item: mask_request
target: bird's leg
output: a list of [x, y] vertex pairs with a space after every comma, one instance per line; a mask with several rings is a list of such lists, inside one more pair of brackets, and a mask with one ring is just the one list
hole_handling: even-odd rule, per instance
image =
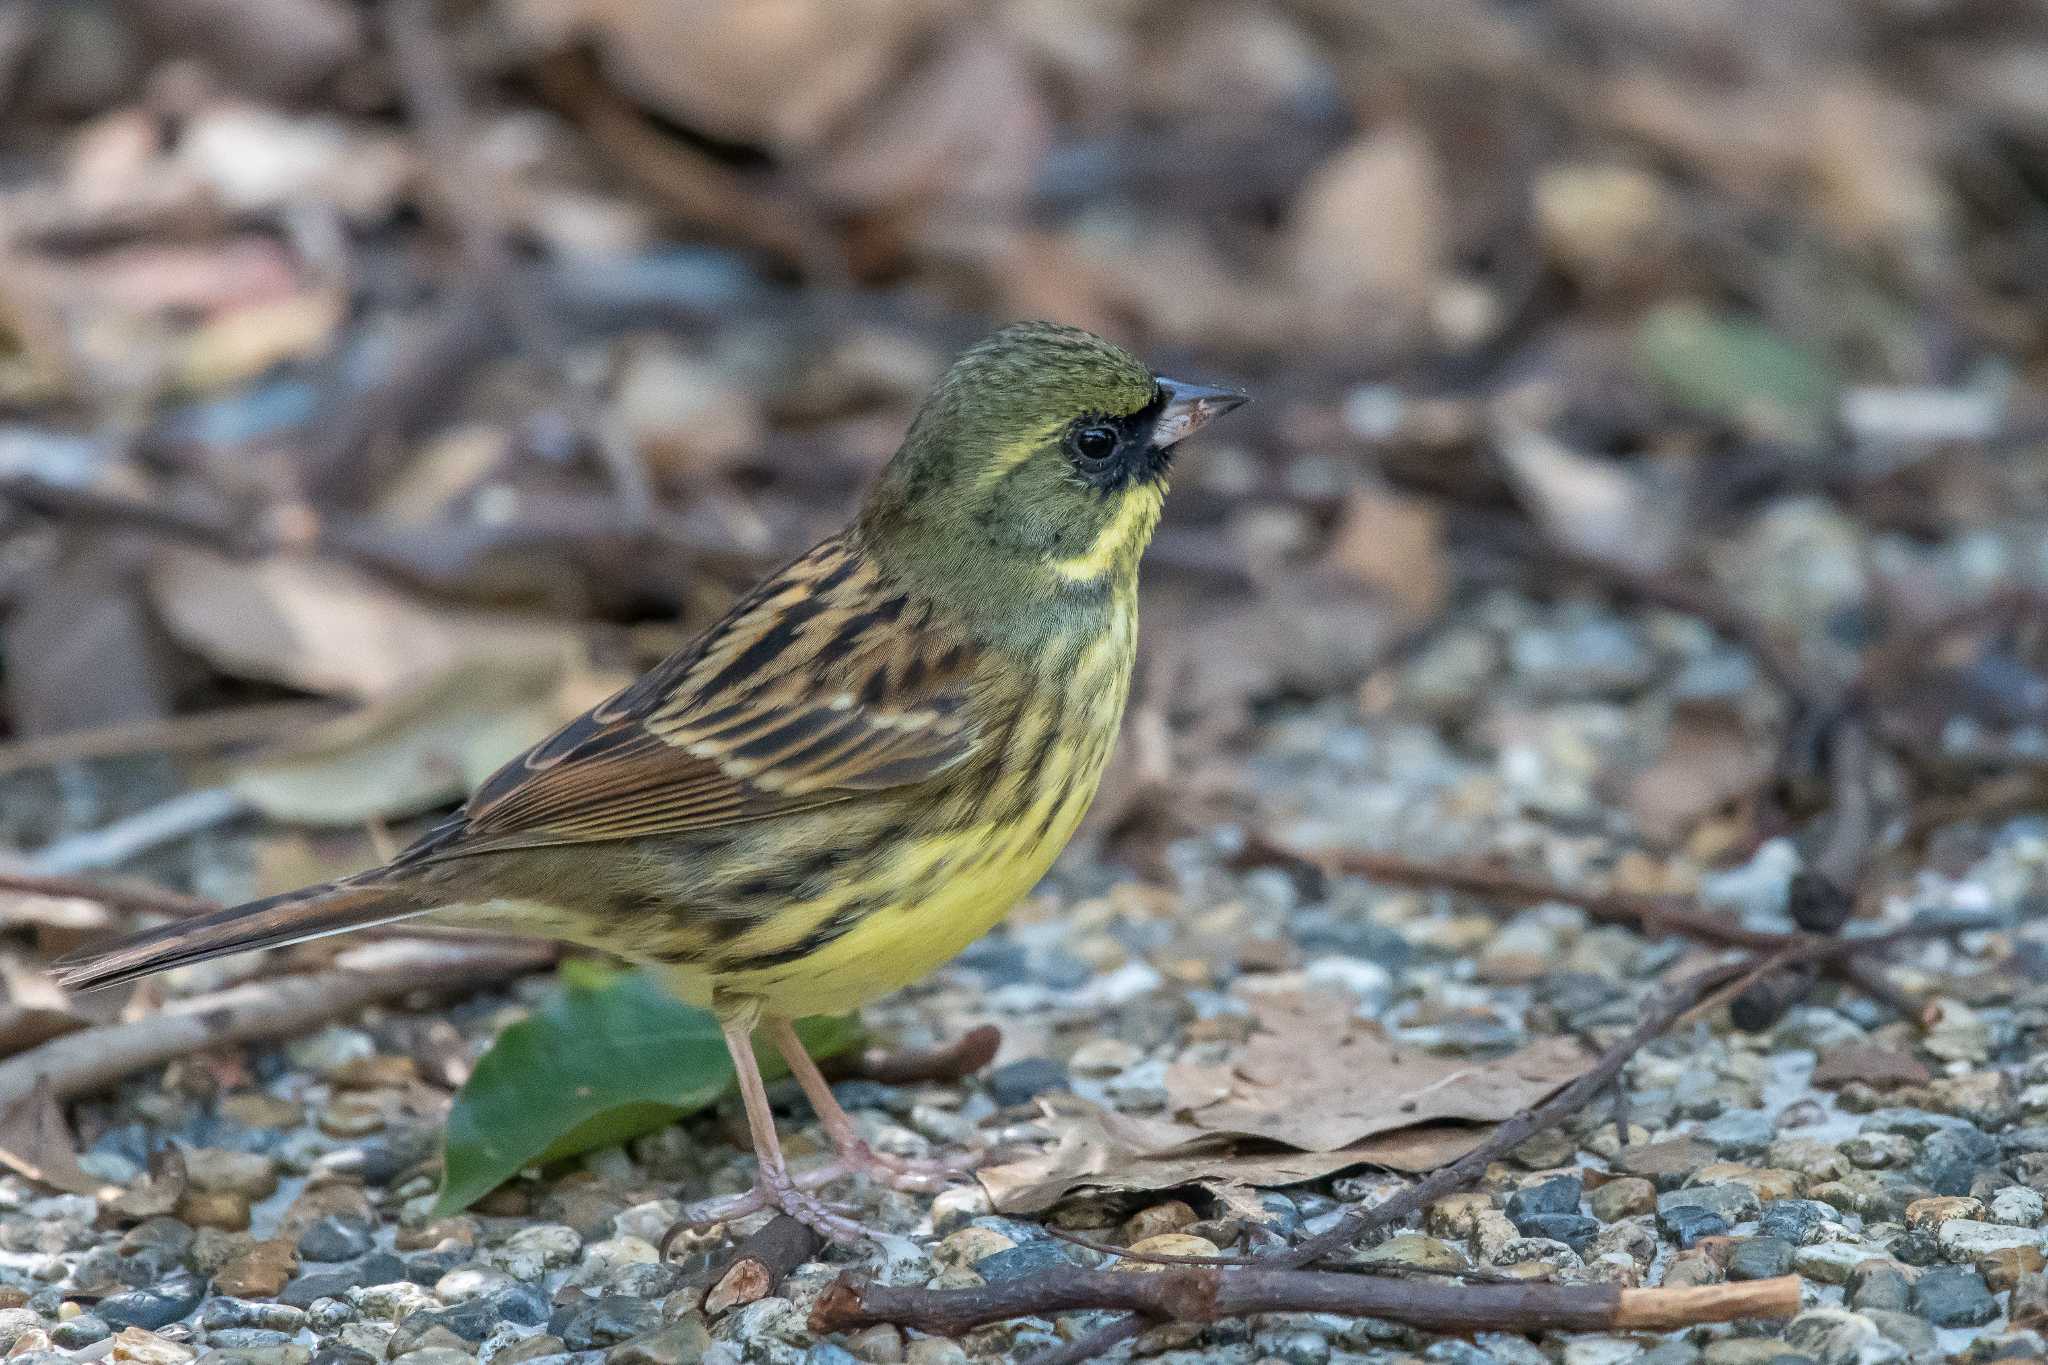
[[765, 1018], [764, 1026], [811, 1105], [843, 1165], [898, 1189], [930, 1193], [946, 1185], [948, 1178], [973, 1167], [976, 1154], [962, 1153], [952, 1158], [917, 1159], [876, 1152], [864, 1138], [854, 1120], [837, 1101], [828, 1082], [809, 1055], [790, 1019]]
[[749, 1014], [722, 1020], [722, 1032], [737, 1074], [742, 1102], [757, 1160], [756, 1186], [752, 1194], [718, 1207], [714, 1217], [721, 1219], [740, 1216], [760, 1208], [774, 1208], [792, 1216], [833, 1241], [857, 1242], [870, 1236], [866, 1228], [809, 1192], [807, 1187], [846, 1173], [842, 1163], [833, 1163], [823, 1171], [809, 1172], [801, 1181], [789, 1172], [780, 1146], [766, 1092], [752, 1047], [751, 1034], [755, 1019]]

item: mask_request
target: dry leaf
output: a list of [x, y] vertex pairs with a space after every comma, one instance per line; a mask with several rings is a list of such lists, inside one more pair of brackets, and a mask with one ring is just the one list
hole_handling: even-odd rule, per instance
[[1321, 1179], [1352, 1167], [1369, 1165], [1407, 1172], [1430, 1171], [1461, 1157], [1484, 1139], [1487, 1130], [1463, 1125], [1431, 1124], [1401, 1129], [1336, 1152], [1305, 1152], [1266, 1147], [1247, 1149], [1223, 1136], [1170, 1120], [1136, 1118], [1082, 1104], [1079, 1112], [1056, 1115], [1050, 1121], [1061, 1137], [1053, 1150], [1018, 1162], [980, 1169], [977, 1175], [999, 1213], [1030, 1213], [1043, 1210], [1078, 1189], [1144, 1193], [1192, 1185], [1277, 1187]]
[[118, 1220], [137, 1222], [170, 1214], [184, 1198], [189, 1188], [189, 1179], [184, 1156], [176, 1146], [167, 1143], [151, 1152], [146, 1173], [127, 1189], [107, 1202], [108, 1212]]
[[1294, 276], [1307, 322], [1330, 341], [1360, 343], [1375, 348], [1401, 342], [1418, 334], [1439, 283], [1439, 255], [1448, 239], [1446, 198], [1437, 157], [1421, 128], [1397, 122], [1340, 150], [1305, 184], [1296, 207], [1291, 246]]
[[330, 561], [282, 556], [258, 562], [235, 561], [199, 549], [165, 549], [153, 562], [148, 583], [152, 599], [173, 634], [225, 672], [283, 683], [317, 693], [370, 701], [416, 687], [461, 663], [559, 658], [576, 644], [576, 633], [560, 625], [505, 614], [437, 608], [402, 595], [354, 568]]
[[1082, 1106], [1050, 1116], [1060, 1139], [1053, 1150], [1025, 1160], [982, 1170], [978, 1175], [999, 1211], [1031, 1213], [1077, 1189], [1149, 1191], [1203, 1183], [1282, 1185], [1317, 1179], [1354, 1166], [1369, 1165], [1410, 1172], [1430, 1170], [1458, 1159], [1485, 1139], [1488, 1125], [1521, 1113], [1585, 1071], [1584, 1049], [1569, 1039], [1547, 1039], [1508, 1057], [1476, 1063], [1397, 1046], [1337, 996], [1274, 996], [1255, 1002], [1258, 1029], [1232, 1065], [1170, 1068], [1167, 1081], [1172, 1118], [1143, 1118]]
[[437, 677], [313, 729], [287, 749], [236, 764], [223, 784], [272, 820], [315, 825], [356, 826], [367, 819], [408, 816], [464, 796], [504, 762], [613, 691], [623, 679], [592, 675], [559, 652], [525, 659], [465, 660]]
[[1175, 1067], [1168, 1072], [1170, 1106], [1200, 1130], [1269, 1140], [1310, 1151], [1335, 1151], [1383, 1133], [1438, 1120], [1498, 1122], [1527, 1109], [1579, 1075], [1587, 1064], [1581, 1045], [1565, 1037], [1545, 1039], [1506, 1057], [1483, 1061], [1442, 1056], [1392, 1042], [1377, 1025], [1358, 1018], [1349, 1002], [1334, 996], [1275, 996], [1261, 997], [1254, 1007], [1258, 1029], [1246, 1043], [1242, 1056], [1226, 1067]]
[[1738, 710], [1724, 703], [1708, 701], [1682, 702], [1674, 712], [1668, 744], [1657, 762], [1633, 777], [1626, 796], [1638, 828], [1653, 842], [1667, 846], [1683, 839], [1698, 821], [1734, 799], [1754, 791], [1772, 769], [1772, 755], [1751, 738]]
[[1520, 500], [1554, 543], [1578, 555], [1650, 574], [1669, 566], [1691, 530], [1686, 517], [1688, 502], [1681, 487], [1660, 487], [1653, 478], [1616, 463], [1578, 454], [1547, 434], [1504, 417], [1496, 423], [1495, 443]]
[[76, 1146], [47, 1076], [37, 1076], [28, 1091], [0, 1101], [0, 1164], [31, 1180], [68, 1193], [96, 1193], [106, 1184], [86, 1173], [79, 1164]]
[[1403, 607], [1413, 621], [1431, 619], [1443, 605], [1450, 591], [1451, 569], [1445, 551], [1440, 507], [1416, 498], [1376, 492], [1357, 492], [1348, 497], [1325, 553], [1325, 564], [1341, 575], [1380, 592]]

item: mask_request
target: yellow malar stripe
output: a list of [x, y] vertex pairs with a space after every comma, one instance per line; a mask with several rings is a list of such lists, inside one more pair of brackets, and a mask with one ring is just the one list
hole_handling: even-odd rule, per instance
[[1150, 531], [1160, 512], [1162, 497], [1155, 485], [1147, 485], [1126, 491], [1122, 504], [1112, 520], [1098, 534], [1088, 550], [1079, 556], [1055, 562], [1051, 566], [1055, 573], [1070, 582], [1089, 582], [1101, 577], [1113, 567], [1122, 553]]

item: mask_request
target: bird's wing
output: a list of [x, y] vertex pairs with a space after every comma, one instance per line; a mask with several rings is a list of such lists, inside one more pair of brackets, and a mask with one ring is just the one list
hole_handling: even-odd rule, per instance
[[975, 651], [935, 625], [928, 605], [889, 589], [858, 547], [840, 537], [824, 543], [756, 588], [698, 641], [492, 775], [458, 813], [398, 859], [400, 865], [505, 849], [677, 833], [757, 819], [930, 778], [967, 758], [979, 740], [969, 704]]

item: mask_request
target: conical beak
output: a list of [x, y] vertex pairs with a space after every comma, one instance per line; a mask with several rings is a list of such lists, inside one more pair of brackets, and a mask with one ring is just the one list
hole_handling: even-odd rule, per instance
[[1248, 401], [1249, 396], [1229, 389], [1192, 384], [1160, 377], [1157, 382], [1166, 400], [1152, 432], [1152, 444], [1161, 450], [1170, 447], [1215, 419], [1236, 409]]

